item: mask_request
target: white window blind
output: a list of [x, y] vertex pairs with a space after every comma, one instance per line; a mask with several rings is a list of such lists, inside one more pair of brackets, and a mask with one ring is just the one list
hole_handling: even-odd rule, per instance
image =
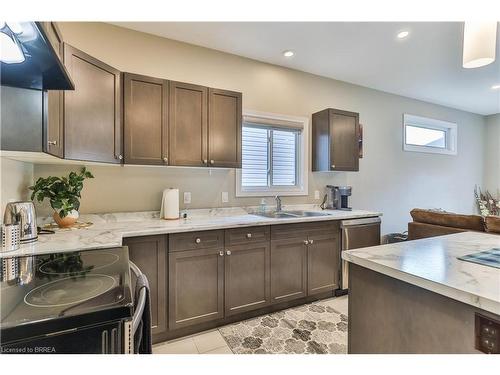
[[282, 127], [276, 128], [270, 126], [266, 127], [261, 124], [253, 124], [245, 123], [243, 127], [242, 136], [242, 187], [265, 187], [288, 186], [296, 186], [298, 181], [298, 138], [300, 134], [300, 130], [296, 128], [286, 128]]
[[268, 155], [269, 151], [268, 132], [266, 128], [243, 126], [242, 135], [242, 181], [243, 186], [259, 187], [268, 186], [268, 174], [269, 164]]

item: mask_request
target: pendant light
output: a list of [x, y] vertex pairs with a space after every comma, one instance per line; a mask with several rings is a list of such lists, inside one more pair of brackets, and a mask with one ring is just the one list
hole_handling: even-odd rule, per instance
[[496, 49], [497, 21], [475, 21], [473, 22], [465, 22], [464, 29], [463, 54], [463, 68], [478, 68], [489, 64], [495, 61]]

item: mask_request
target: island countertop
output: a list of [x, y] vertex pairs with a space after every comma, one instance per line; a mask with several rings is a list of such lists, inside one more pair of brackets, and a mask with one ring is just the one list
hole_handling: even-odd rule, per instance
[[347, 261], [388, 276], [482, 309], [500, 316], [500, 269], [460, 260], [461, 256], [500, 247], [500, 235], [476, 232], [461, 233], [359, 249], [342, 252], [342, 258]]
[[[7, 257], [75, 251], [121, 246], [123, 237], [129, 237], [197, 231], [280, 224], [348, 219], [381, 216], [381, 213], [361, 210], [344, 211], [336, 210], [323, 210], [328, 216], [279, 218], [271, 218], [250, 214], [245, 208], [236, 207], [232, 208], [200, 209], [189, 210], [187, 219], [169, 220], [160, 220], [158, 211], [82, 215], [78, 221], [94, 223], [89, 227], [80, 229], [57, 229], [55, 234], [39, 235], [38, 241], [21, 245], [19, 249], [11, 252], [0, 252], [0, 258]], [[297, 210], [320, 211], [319, 205], [294, 205], [292, 206], [284, 206], [283, 210]], [[39, 225], [45, 223], [41, 219]]]

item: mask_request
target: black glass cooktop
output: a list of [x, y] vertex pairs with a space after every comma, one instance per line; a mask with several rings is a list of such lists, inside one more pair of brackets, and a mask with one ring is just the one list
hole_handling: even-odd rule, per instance
[[132, 302], [128, 252], [126, 247], [112, 248], [77, 252], [5, 258], [0, 259], [1, 264], [0, 271], [1, 300], [0, 309], [0, 324], [3, 342], [14, 337], [39, 334], [74, 326], [82, 326], [130, 317], [132, 313]]

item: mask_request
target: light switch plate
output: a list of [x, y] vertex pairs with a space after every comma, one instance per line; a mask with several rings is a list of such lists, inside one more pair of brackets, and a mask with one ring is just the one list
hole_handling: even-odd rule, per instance
[[221, 194], [221, 197], [222, 203], [227, 203], [229, 202], [228, 193], [223, 191]]
[[314, 199], [320, 199], [320, 192], [317, 190], [315, 190], [314, 195]]
[[183, 194], [184, 200], [184, 204], [190, 204], [191, 202], [191, 192], [184, 192], [184, 196]]

